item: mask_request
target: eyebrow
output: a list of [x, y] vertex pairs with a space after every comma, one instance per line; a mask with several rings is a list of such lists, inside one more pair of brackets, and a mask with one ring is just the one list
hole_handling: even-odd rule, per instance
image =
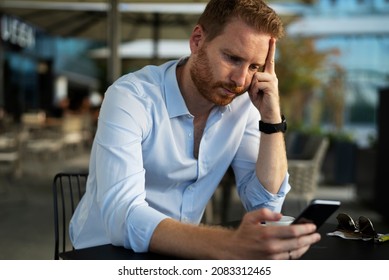
[[[234, 58], [237, 59], [247, 62], [248, 60], [238, 54], [234, 51], [229, 48], [224, 48], [223, 47], [222, 52], [225, 53]], [[263, 64], [259, 63], [250, 63], [250, 65], [254, 65], [260, 68], [264, 68], [266, 63]]]

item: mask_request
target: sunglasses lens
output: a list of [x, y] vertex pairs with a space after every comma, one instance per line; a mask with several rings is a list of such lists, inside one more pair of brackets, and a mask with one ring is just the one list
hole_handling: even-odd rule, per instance
[[357, 228], [355, 224], [353, 219], [348, 215], [344, 213], [341, 213], [337, 215], [338, 224], [338, 228], [344, 230], [353, 232], [358, 229]]
[[359, 222], [359, 228], [360, 234], [361, 232], [364, 237], [375, 237], [376, 235], [372, 222], [368, 218], [361, 216], [359, 219], [358, 224]]

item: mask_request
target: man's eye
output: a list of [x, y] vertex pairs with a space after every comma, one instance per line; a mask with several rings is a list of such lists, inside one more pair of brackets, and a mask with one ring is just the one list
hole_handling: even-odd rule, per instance
[[236, 56], [230, 55], [227, 54], [226, 57], [227, 55], [227, 59], [234, 63], [238, 63], [242, 60], [240, 58]]
[[252, 71], [261, 72], [263, 72], [264, 68], [264, 66], [256, 65], [251, 65], [250, 68]]

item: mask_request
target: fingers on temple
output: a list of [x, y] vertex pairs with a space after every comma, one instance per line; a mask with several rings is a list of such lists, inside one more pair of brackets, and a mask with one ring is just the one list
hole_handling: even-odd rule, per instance
[[276, 72], [275, 71], [275, 55], [276, 43], [276, 39], [272, 38], [271, 38], [269, 42], [269, 49], [266, 61], [265, 70], [265, 72], [272, 73]]

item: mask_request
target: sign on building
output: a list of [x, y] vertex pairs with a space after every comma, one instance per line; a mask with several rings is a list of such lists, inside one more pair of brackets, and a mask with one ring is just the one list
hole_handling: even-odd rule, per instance
[[7, 15], [1, 15], [1, 22], [0, 20], [1, 28], [1, 38], [3, 42], [11, 44], [11, 45], [23, 48], [30, 48], [34, 47], [35, 43], [35, 28], [27, 23], [26, 23], [15, 17]]

